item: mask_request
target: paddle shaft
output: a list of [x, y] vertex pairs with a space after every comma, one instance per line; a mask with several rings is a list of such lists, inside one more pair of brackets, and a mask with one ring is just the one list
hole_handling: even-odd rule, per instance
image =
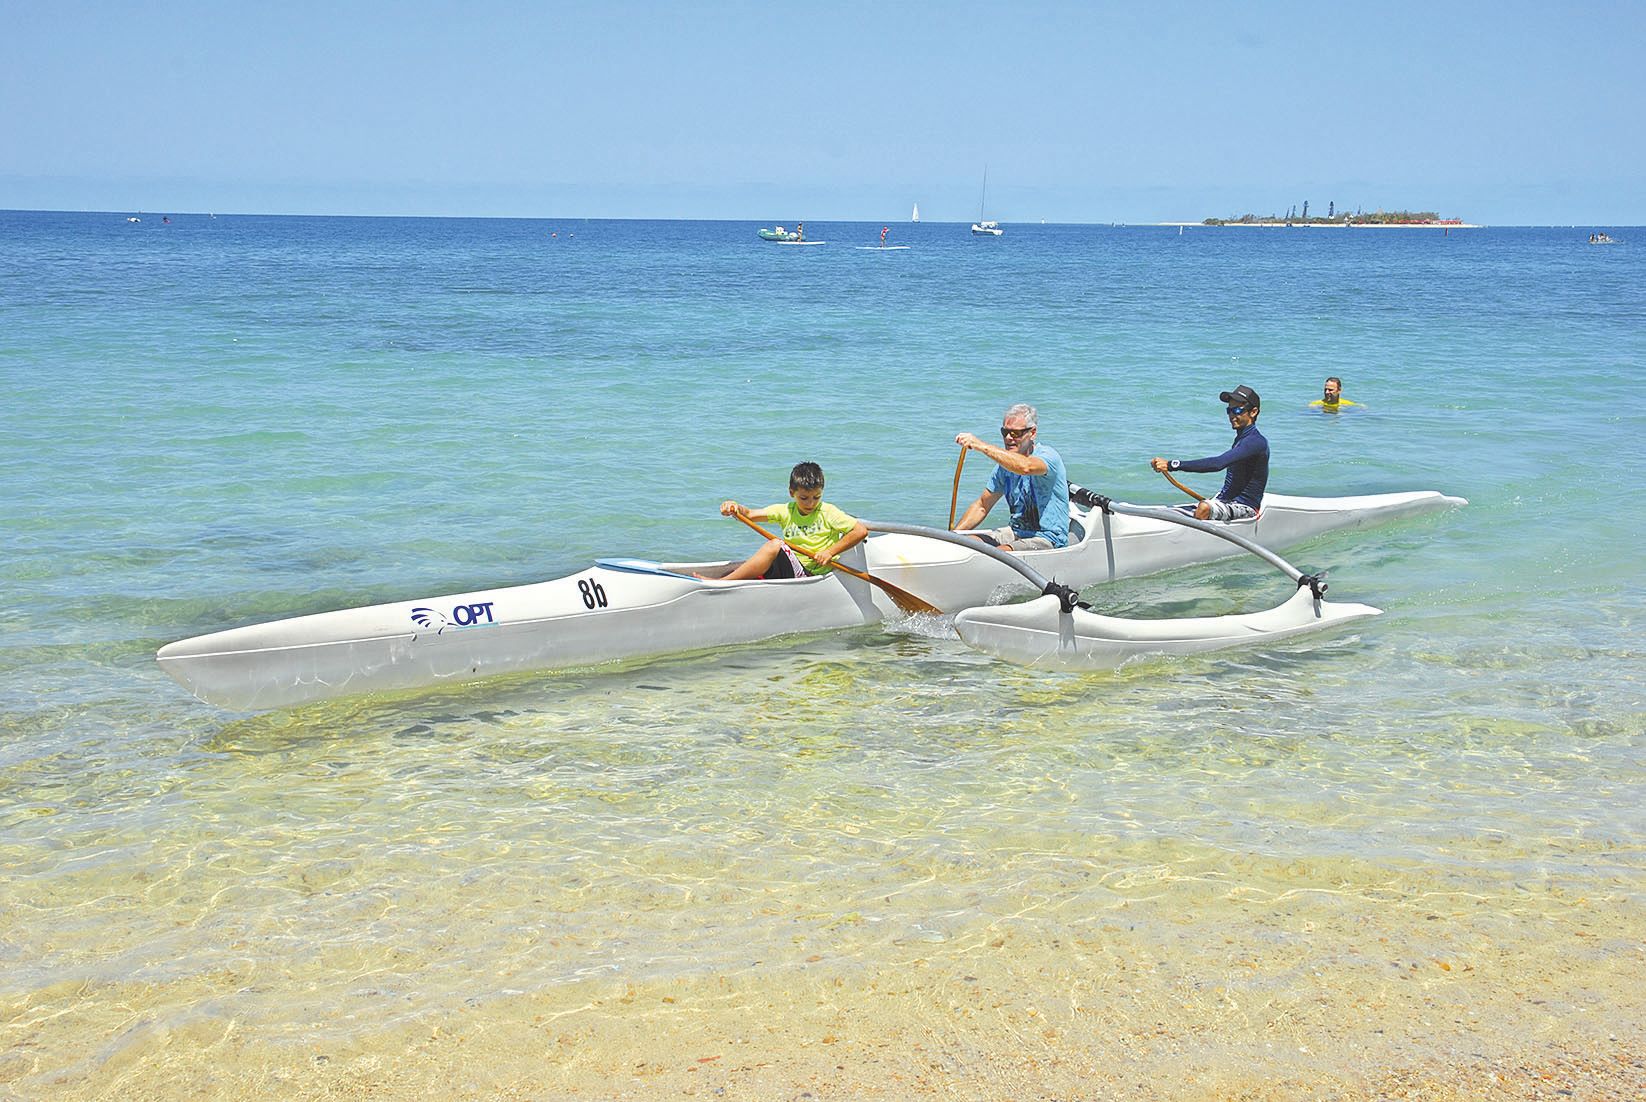
[[1192, 489], [1180, 482], [1167, 471], [1161, 471], [1162, 475], [1174, 486], [1198, 502], [1206, 500], [1206, 498]]
[[1044, 590], [1050, 581], [1017, 557], [985, 542], [977, 537], [918, 525], [864, 520], [864, 524], [870, 531], [924, 537], [958, 546], [978, 553], [995, 560], [1017, 572], [1037, 589]]
[[[941, 610], [921, 599], [879, 578], [832, 560], [826, 565], [879, 587], [889, 595], [899, 607], [908, 612], [920, 612], [940, 614]], [[732, 513], [736, 519], [768, 539], [777, 539], [792, 551], [816, 562], [816, 555], [768, 531], [756, 522], [740, 513]]]
[[951, 508], [948, 527], [951, 532], [955, 527], [958, 496], [962, 473], [968, 449], [961, 447], [955, 470], [953, 482], [953, 490], [951, 500]]

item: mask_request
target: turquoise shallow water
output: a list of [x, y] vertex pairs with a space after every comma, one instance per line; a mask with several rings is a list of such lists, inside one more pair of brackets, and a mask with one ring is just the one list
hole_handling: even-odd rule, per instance
[[[637, 985], [739, 983], [740, 998], [694, 1001], [695, 1020], [726, 1024], [821, 960], [859, 1000], [858, 1030], [913, 1031], [935, 1019], [873, 1002], [870, 980], [919, 956], [956, 985], [976, 972], [1013, 1007], [1081, 1005], [1190, 1028], [1208, 1011], [1203, 985], [1253, 964], [1274, 1015], [1311, 1001], [1324, 960], [1357, 999], [1392, 998], [1361, 952], [1473, 963], [1475, 1005], [1495, 1005], [1499, 1044], [1595, 1014], [1608, 1030], [1638, 1026], [1646, 841], [1639, 492], [1646, 451], [1646, 229], [1592, 249], [1585, 229], [1313, 231], [1017, 226], [987, 242], [949, 225], [894, 226], [909, 252], [859, 252], [880, 226], [808, 224], [820, 249], [766, 247], [750, 224], [180, 217], [0, 213], [0, 361], [11, 414], [0, 451], [7, 551], [0, 563], [0, 1023], [0, 1082], [30, 1095], [124, 1082], [202, 1088], [199, 1052], [239, 1083], [314, 1059], [376, 1059], [413, 1086], [411, 1034], [466, 1018], [501, 1084], [528, 1072], [511, 1026], [538, 1017], [564, 1024], [615, 1066], [632, 1043], [616, 1028]], [[1335, 592], [1388, 610], [1351, 634], [1084, 677], [1030, 673], [989, 662], [936, 631], [871, 629], [667, 660], [242, 718], [194, 702], [153, 664], [162, 642], [260, 619], [566, 574], [604, 553], [716, 558], [750, 549], [717, 502], [778, 500], [794, 460], [822, 462], [832, 501], [860, 515], [942, 524], [959, 430], [988, 434], [1007, 403], [1031, 400], [1075, 480], [1132, 500], [1172, 500], [1147, 458], [1218, 452], [1228, 437], [1215, 393], [1242, 381], [1263, 393], [1275, 491], [1321, 494], [1435, 488], [1471, 499], [1466, 510], [1312, 543], [1292, 557], [1332, 571]], [[1177, 612], [1273, 603], [1274, 575], [1235, 561], [1091, 592], [1104, 609]], [[1123, 996], [1102, 986], [1132, 954], [1159, 958], [1153, 986]], [[1383, 1034], [1387, 1062], [1436, 1056], [1435, 1032]], [[1305, 408], [1328, 373], [1363, 407], [1335, 418]], [[1363, 1051], [1346, 1003], [1308, 1028]], [[1224, 1025], [1234, 1045], [1280, 1028], [1260, 1015]], [[778, 999], [763, 1013], [803, 1034], [812, 1013]], [[1534, 980], [1555, 992], [1555, 1009], [1530, 1009], [1511, 994]], [[992, 973], [976, 959], [998, 941], [1018, 950]]]

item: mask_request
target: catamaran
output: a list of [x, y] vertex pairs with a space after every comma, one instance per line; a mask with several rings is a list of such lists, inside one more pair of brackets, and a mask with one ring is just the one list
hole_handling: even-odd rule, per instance
[[[1332, 531], [1416, 516], [1466, 504], [1460, 498], [1426, 491], [1328, 498], [1268, 494], [1259, 517], [1218, 526], [1082, 493], [1072, 498], [1069, 546], [1005, 555], [972, 538], [937, 529], [869, 523], [876, 534], [840, 559], [881, 584], [838, 573], [783, 580], [722, 581], [740, 560], [683, 563], [611, 557], [559, 579], [321, 613], [220, 631], [168, 644], [156, 655], [163, 670], [204, 701], [235, 710], [259, 710], [360, 693], [412, 689], [468, 682], [503, 673], [575, 667], [756, 642], [784, 635], [845, 628], [904, 618], [886, 586], [911, 594], [947, 614], [1042, 591], [1036, 577], [1073, 589], [1240, 554], [1230, 534], [1270, 549], [1287, 546]], [[1007, 648], [1021, 660], [1038, 628], [1012, 624], [1019, 641]], [[985, 613], [955, 621], [963, 641]], [[1276, 629], [1257, 623], [1238, 637], [1250, 641]]]

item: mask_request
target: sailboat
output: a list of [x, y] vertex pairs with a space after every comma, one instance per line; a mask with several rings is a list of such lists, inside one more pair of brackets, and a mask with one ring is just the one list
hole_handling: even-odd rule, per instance
[[980, 200], [979, 221], [971, 225], [972, 234], [977, 235], [1000, 236], [1004, 232], [996, 221], [983, 219], [986, 199], [987, 175], [987, 168], [985, 167], [983, 178], [982, 194]]
[[913, 205], [913, 209], [911, 217], [911, 222], [916, 223], [920, 223], [920, 216], [917, 202]]

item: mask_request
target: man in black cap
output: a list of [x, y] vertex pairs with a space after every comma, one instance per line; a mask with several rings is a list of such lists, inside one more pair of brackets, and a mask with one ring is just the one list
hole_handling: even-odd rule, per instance
[[1218, 456], [1185, 461], [1155, 457], [1150, 464], [1158, 472], [1178, 471], [1197, 472], [1227, 471], [1223, 486], [1215, 498], [1202, 499], [1194, 508], [1196, 519], [1226, 521], [1254, 517], [1260, 508], [1268, 476], [1270, 448], [1255, 424], [1260, 411], [1260, 397], [1249, 386], [1241, 385], [1219, 394], [1236, 437], [1230, 449]]

